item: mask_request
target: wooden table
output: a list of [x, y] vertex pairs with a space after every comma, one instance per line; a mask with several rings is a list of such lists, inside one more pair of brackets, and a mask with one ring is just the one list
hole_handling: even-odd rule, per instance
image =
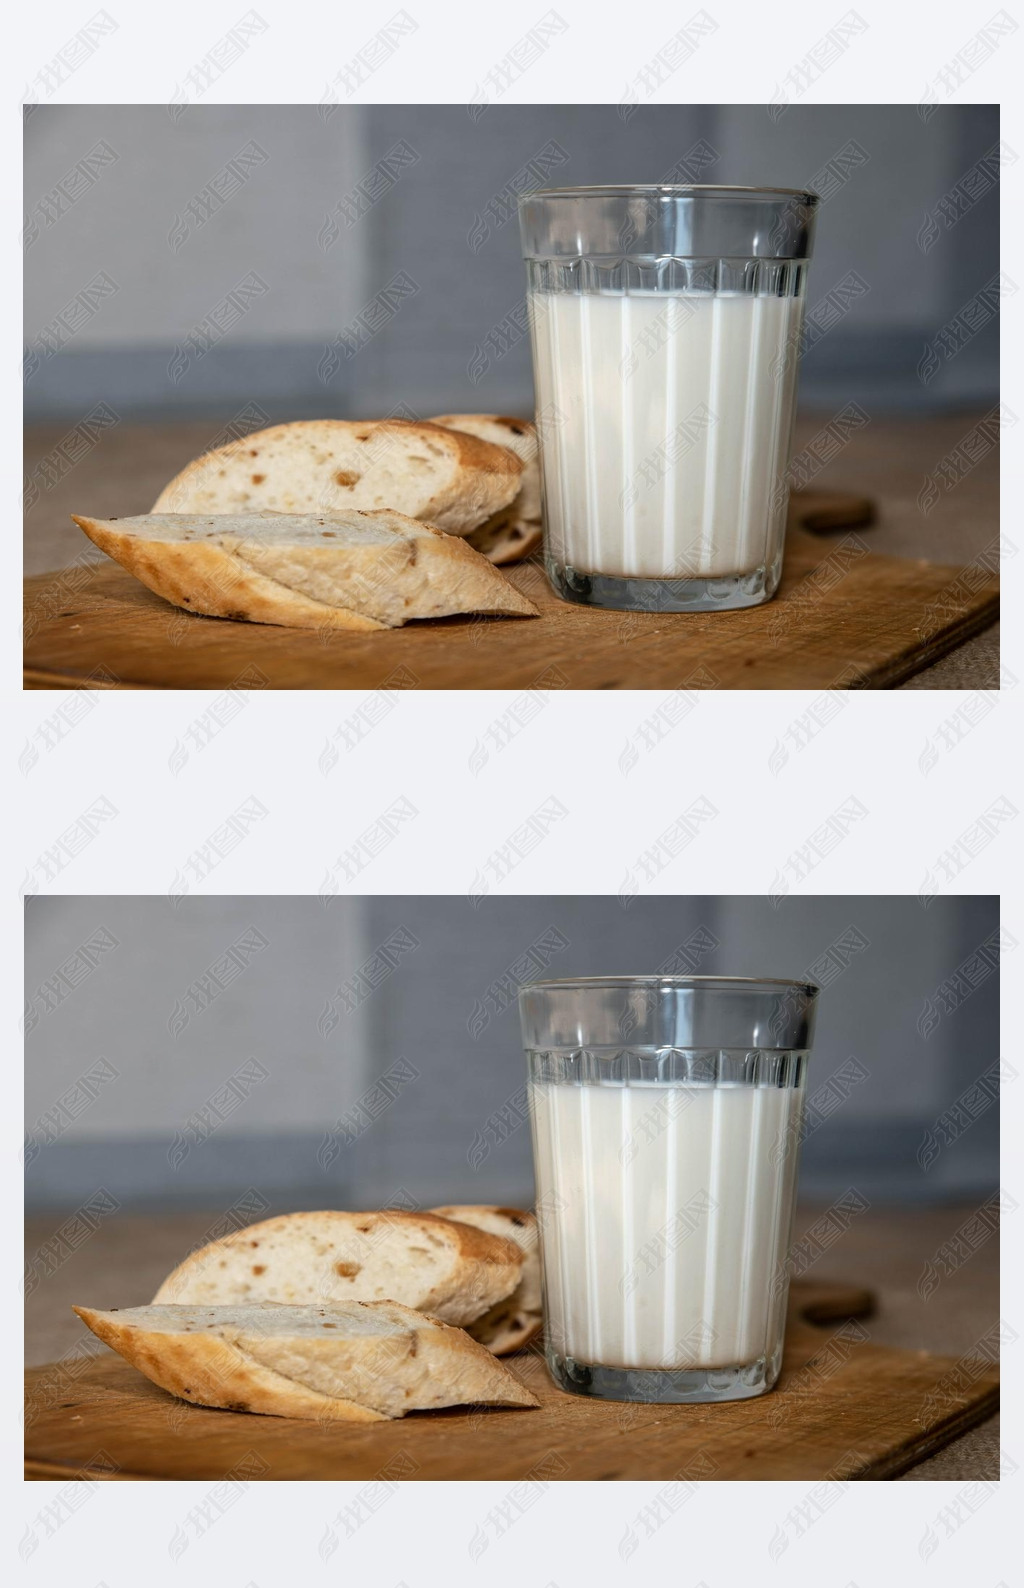
[[[936, 1295], [922, 1299], [915, 1285], [924, 1265], [970, 1210], [947, 1207], [931, 1210], [873, 1208], [853, 1221], [842, 1237], [805, 1276], [804, 1295], [827, 1294], [832, 1305], [861, 1307], [865, 1289], [874, 1296], [874, 1310], [866, 1322], [872, 1351], [901, 1351], [905, 1378], [899, 1393], [920, 1399], [916, 1379], [927, 1370], [926, 1352], [954, 1358], [969, 1354], [998, 1318], [998, 1255], [993, 1241], [980, 1248], [959, 1272], [945, 1279]], [[51, 1363], [82, 1339], [93, 1341], [70, 1311], [71, 1302], [103, 1306], [133, 1305], [149, 1299], [168, 1270], [213, 1221], [209, 1212], [147, 1217], [121, 1215], [100, 1225], [90, 1240], [38, 1286], [27, 1300], [26, 1352], [29, 1363]], [[927, 1456], [928, 1439], [922, 1434], [919, 1450], [923, 1457], [899, 1476], [906, 1478], [992, 1479], [998, 1476], [997, 1419], [991, 1418]], [[89, 1388], [116, 1423], [128, 1395], [146, 1399], [150, 1415], [163, 1418], [169, 1401], [100, 1347], [102, 1361]], [[540, 1362], [530, 1361], [519, 1368], [545, 1397], [545, 1413], [495, 1412], [485, 1419], [492, 1430], [518, 1428], [528, 1438], [531, 1416], [535, 1433], [557, 1400], [582, 1434], [588, 1417], [594, 1420], [594, 1404], [560, 1395], [546, 1383]], [[752, 1414], [779, 1419], [784, 1403], [769, 1396], [736, 1409], [720, 1408], [735, 1427], [732, 1459], [745, 1463], [743, 1438]], [[593, 1458], [608, 1471], [568, 1473], [572, 1476], [644, 1476], [631, 1467], [620, 1471], [626, 1456], [608, 1429], [609, 1440]], [[416, 1438], [441, 1462], [454, 1459], [445, 1437], [460, 1413], [436, 1414], [438, 1430]], [[61, 1216], [30, 1220], [27, 1240], [32, 1251], [51, 1235]], [[641, 1408], [628, 1433], [643, 1435], [645, 1421], [658, 1438], [658, 1408]], [[797, 1236], [813, 1222], [820, 1209], [800, 1207]], [[399, 1436], [413, 1424], [399, 1421], [384, 1432], [405, 1448], [410, 1441]], [[261, 1435], [269, 1449], [285, 1437], [270, 1426]], [[180, 1430], [182, 1416], [202, 1419], [203, 1413], [184, 1406], [172, 1420]], [[845, 1414], [841, 1391], [825, 1422]], [[793, 1335], [789, 1342], [791, 1363], [805, 1342]], [[38, 1430], [48, 1448], [58, 1430], [50, 1426]], [[581, 1464], [591, 1459], [585, 1437], [575, 1457]], [[688, 1408], [680, 1409], [705, 1419], [712, 1408]], [[885, 1395], [875, 1395], [875, 1417], [883, 1414]], [[474, 1425], [472, 1437], [489, 1437]], [[517, 1452], [510, 1446], [507, 1459], [514, 1463]]]
[[[978, 414], [926, 420], [876, 420], [852, 436], [810, 483], [814, 488], [867, 495], [878, 505], [878, 520], [862, 537], [872, 556], [899, 557], [902, 576], [912, 590], [915, 578], [909, 560], [955, 568], [988, 558], [998, 532], [996, 456], [988, 451], [949, 489], [941, 488], [927, 513], [917, 504], [922, 485], [978, 421]], [[123, 424], [99, 433], [94, 444], [68, 469], [55, 463], [64, 431], [46, 426], [29, 431], [26, 473], [33, 484], [26, 521], [26, 571], [31, 574], [65, 567], [81, 555], [86, 543], [68, 516], [75, 511], [110, 517], [147, 510], [164, 482], [213, 438], [215, 424], [195, 423], [144, 427]], [[641, 687], [634, 673], [646, 646], [652, 675], [644, 687], [683, 687], [686, 679], [670, 649], [679, 633], [696, 642], [720, 617], [671, 619], [591, 613], [557, 603], [551, 619], [573, 627], [572, 664], [578, 678], [567, 687]], [[998, 641], [991, 610], [951, 631], [944, 641], [909, 669], [893, 664], [891, 642], [879, 668], [870, 669], [882, 633], [862, 635], [868, 687], [928, 687], [989, 689], [998, 687]], [[428, 630], [454, 638], [470, 620], [452, 620], [442, 625], [415, 625], [368, 648], [365, 640], [332, 659], [338, 676], [325, 677], [328, 687], [371, 687], [403, 667], [429, 687], [459, 687], [463, 671], [451, 661], [457, 648], [432, 643]], [[472, 677], [508, 687], [534, 687], [545, 666], [534, 662], [534, 644], [563, 659], [567, 653], [564, 634], [543, 643], [541, 624], [490, 621], [473, 626]], [[194, 648], [173, 631], [177, 687], [211, 687], [236, 680], [239, 640], [229, 643], [224, 625], [224, 635]], [[795, 687], [802, 669], [782, 668], [777, 645], [766, 668], [750, 666], [737, 654], [723, 654], [722, 687]], [[82, 639], [68, 619], [53, 653], [64, 658], [67, 672], [43, 666], [31, 681], [48, 688], [74, 682]], [[730, 640], [781, 622], [781, 605], [775, 602], [768, 610], [730, 615]], [[294, 673], [289, 633], [266, 640], [267, 651], [280, 658], [281, 688]], [[814, 548], [793, 543], [789, 587], [813, 565]], [[821, 431], [822, 420], [806, 416], [797, 427], [796, 449], [808, 446]], [[112, 569], [101, 576], [103, 590], [130, 592], [134, 584]], [[834, 675], [823, 656], [807, 687], [831, 687]], [[124, 649], [113, 643], [105, 666], [115, 675]], [[174, 609], [156, 606], [150, 621], [176, 622]], [[509, 656], [511, 628], [524, 631], [514, 642], [521, 655]], [[149, 597], [143, 591], [139, 613], [145, 626]], [[879, 570], [877, 589], [886, 590], [885, 568]], [[154, 687], [148, 668], [140, 687]], [[500, 664], [509, 676], [490, 676]], [[859, 564], [856, 579], [870, 570]], [[227, 646], [229, 655], [210, 656]]]

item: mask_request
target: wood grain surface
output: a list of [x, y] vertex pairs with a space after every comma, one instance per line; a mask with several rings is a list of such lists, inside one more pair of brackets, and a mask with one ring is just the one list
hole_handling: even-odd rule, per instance
[[874, 554], [861, 530], [871, 523], [872, 505], [865, 497], [807, 492], [795, 496], [782, 582], [777, 598], [758, 608], [731, 613], [671, 614], [609, 612], [570, 605], [555, 597], [535, 562], [514, 566], [507, 573], [540, 610], [538, 619], [463, 617], [420, 623], [372, 635], [305, 631], [200, 617], [169, 606], [109, 560], [85, 555], [76, 565], [26, 581], [25, 683], [28, 688], [540, 689], [886, 688], [903, 681], [996, 620], [997, 580], [982, 567], [960, 568]]
[[998, 1388], [992, 1363], [963, 1364], [946, 1357], [874, 1344], [871, 1337], [872, 1296], [856, 1287], [799, 1281], [792, 1286], [783, 1372], [776, 1390], [758, 1399], [714, 1405], [662, 1406], [604, 1402], [564, 1394], [554, 1387], [538, 1354], [528, 1351], [504, 1360], [540, 1398], [539, 1410], [463, 1408], [417, 1414], [383, 1425], [327, 1424], [196, 1408], [167, 1395], [88, 1335], [82, 1352], [27, 1372], [25, 1475], [37, 1479], [369, 1479], [686, 1480], [873, 1479], [893, 1477], [993, 1412]]

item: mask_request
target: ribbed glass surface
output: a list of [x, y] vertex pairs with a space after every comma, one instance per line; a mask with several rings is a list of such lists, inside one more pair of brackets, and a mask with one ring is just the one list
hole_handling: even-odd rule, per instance
[[802, 1086], [727, 1086], [559, 1084], [536, 1079], [529, 1085], [543, 1251], [547, 1348], [557, 1356], [604, 1367], [672, 1371], [755, 1367], [771, 1383], [779, 1367], [788, 1286], [784, 1261], [792, 1227]]
[[583, 259], [570, 262], [542, 260], [528, 263], [530, 317], [540, 434], [547, 555], [557, 563], [585, 574], [668, 580], [743, 578], [780, 567], [788, 495], [786, 481], [793, 422], [806, 264], [789, 261], [662, 260], [647, 266], [628, 260], [610, 265]]
[[754, 1086], [784, 1088], [799, 1087], [804, 1083], [807, 1053], [752, 1050], [708, 1050], [673, 1048], [591, 1048], [529, 1050], [528, 1055], [529, 1071], [533, 1080], [555, 1084], [603, 1084], [618, 1086], [655, 1082], [696, 1086]]
[[546, 1351], [550, 1371], [562, 1389], [616, 1399], [708, 1401], [761, 1394], [775, 1382], [781, 1362], [788, 1281], [786, 1263], [794, 1209], [804, 1087], [819, 989], [808, 982], [748, 978], [635, 975], [552, 980], [523, 986], [519, 1000], [527, 1067], [545, 1291]]
[[527, 273], [544, 502], [546, 567], [554, 589], [568, 601], [641, 610], [715, 610], [755, 605], [774, 594], [781, 572], [803, 303], [818, 200], [814, 194], [765, 189], [641, 186], [538, 191], [520, 196], [520, 222]]
[[527, 261], [528, 282], [532, 291], [550, 293], [609, 292], [620, 296], [629, 293], [739, 293], [753, 296], [792, 297], [801, 295], [808, 269], [807, 261], [679, 257], [599, 259], [582, 256], [568, 259], [531, 259]]

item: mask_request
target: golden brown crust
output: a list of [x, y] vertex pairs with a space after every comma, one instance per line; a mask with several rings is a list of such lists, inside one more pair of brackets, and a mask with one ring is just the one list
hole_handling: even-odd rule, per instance
[[492, 1205], [461, 1204], [438, 1207], [430, 1210], [455, 1223], [467, 1223], [493, 1233], [492, 1224], [498, 1220], [516, 1233], [512, 1237], [523, 1253], [523, 1264], [520, 1282], [514, 1291], [466, 1326], [470, 1334], [496, 1356], [505, 1356], [521, 1349], [538, 1335], [542, 1327], [540, 1274], [537, 1225], [535, 1215], [526, 1210]]
[[483, 441], [512, 450], [519, 459], [523, 468], [520, 492], [507, 507], [499, 508], [483, 523], [465, 533], [470, 543], [496, 566], [507, 565], [530, 556], [542, 542], [540, 483], [536, 426], [531, 421], [503, 415], [458, 413], [433, 416], [429, 422], [454, 431], [477, 436]]
[[[320, 1299], [326, 1292], [309, 1290], [318, 1274], [307, 1267], [310, 1248], [316, 1249], [320, 1269], [339, 1254], [351, 1255], [353, 1238], [383, 1236], [380, 1249], [384, 1251], [389, 1231], [401, 1231], [412, 1238], [397, 1248], [403, 1258], [424, 1232], [437, 1231], [447, 1256], [442, 1273], [426, 1280], [411, 1270], [400, 1290], [403, 1300], [414, 1300], [425, 1312], [443, 1314], [446, 1322], [464, 1326], [517, 1288], [522, 1274], [523, 1250], [513, 1239], [429, 1213], [395, 1210], [357, 1212], [308, 1210], [263, 1221], [235, 1231], [187, 1256], [163, 1281], [152, 1301], [156, 1305], [184, 1302], [214, 1304], [236, 1300], [238, 1258], [247, 1263], [252, 1248], [277, 1240], [278, 1247], [302, 1254], [301, 1280], [297, 1283], [280, 1280], [280, 1259], [275, 1259], [272, 1274], [245, 1280], [253, 1299], [284, 1302]], [[222, 1282], [217, 1279], [226, 1258], [233, 1259]], [[261, 1252], [258, 1261], [265, 1265], [269, 1259]], [[368, 1300], [356, 1290], [352, 1299]]]
[[[252, 521], [252, 515], [156, 515], [119, 522], [71, 515], [92, 541], [158, 595], [189, 612], [221, 618], [319, 630], [328, 628], [367, 633], [413, 621], [467, 612], [536, 617], [536, 607], [465, 540], [426, 523], [385, 510], [349, 510], [333, 515], [340, 536], [345, 519], [378, 519], [395, 534], [357, 562], [349, 561], [349, 577], [331, 578], [331, 547], [302, 548], [293, 556], [286, 542], [233, 532], [233, 524]], [[148, 539], [146, 525], [192, 525], [197, 521], [224, 526], [211, 538]], [[290, 515], [256, 514], [267, 526], [280, 524]], [[338, 538], [338, 556], [344, 558], [346, 549]], [[318, 523], [332, 523], [332, 515], [322, 515]], [[298, 515], [306, 524], [312, 515]]]
[[542, 1315], [512, 1306], [511, 1300], [497, 1304], [491, 1311], [468, 1326], [468, 1333], [496, 1356], [503, 1357], [523, 1349], [541, 1333], [543, 1325]]
[[[378, 1220], [387, 1225], [406, 1226], [412, 1229], [432, 1226], [450, 1237], [453, 1224], [458, 1237], [460, 1254], [470, 1260], [487, 1264], [522, 1264], [522, 1249], [512, 1240], [431, 1212], [399, 1210], [367, 1210], [363, 1213], [345, 1213], [345, 1217], [354, 1221], [366, 1219], [368, 1231]], [[247, 1247], [253, 1239], [275, 1234], [286, 1234], [299, 1223], [336, 1216], [339, 1210], [304, 1210], [296, 1213], [277, 1216], [236, 1230], [185, 1259], [165, 1280], [158, 1295], [168, 1286], [175, 1277], [213, 1249], [228, 1250]]]
[[[228, 1410], [328, 1421], [377, 1422], [418, 1410], [461, 1404], [537, 1407], [537, 1398], [484, 1348], [462, 1330], [391, 1301], [310, 1308], [279, 1305], [256, 1307], [151, 1307], [110, 1314], [75, 1306], [76, 1314], [101, 1339], [156, 1384], [191, 1403]], [[383, 1329], [367, 1332], [359, 1320], [364, 1312], [380, 1319]], [[310, 1310], [315, 1313], [316, 1329], [308, 1329]], [[333, 1393], [340, 1386], [349, 1391], [346, 1398]]]
[[72, 1308], [92, 1332], [159, 1387], [195, 1405], [260, 1414], [368, 1423], [388, 1420], [383, 1414], [349, 1400], [326, 1396], [264, 1367], [230, 1340], [215, 1337], [165, 1333], [118, 1326], [116, 1320], [96, 1310], [76, 1306]]
[[446, 414], [434, 417], [426, 422], [440, 426], [457, 428], [463, 422], [485, 422], [507, 428], [514, 437], [528, 437], [535, 428], [533, 421], [504, 415], [478, 414]]
[[466, 466], [511, 479], [517, 479], [522, 471], [520, 460], [506, 449], [463, 432], [453, 431], [431, 421], [412, 421], [395, 418], [362, 422], [332, 419], [290, 421], [257, 431], [194, 459], [164, 490], [169, 493], [176, 483], [184, 480], [192, 473], [208, 468], [212, 459], [234, 459], [258, 452], [261, 445], [277, 442], [299, 432], [314, 435], [321, 431], [328, 441], [332, 433], [349, 432], [361, 440], [368, 440], [380, 432], [395, 431], [411, 435], [423, 434], [456, 439], [459, 458]]
[[469, 434], [448, 429], [430, 422], [389, 421], [391, 423], [433, 434], [458, 437], [460, 461], [467, 467], [507, 479], [519, 481], [522, 473], [522, 461], [510, 450]]
[[[197, 477], [210, 474], [216, 466], [247, 458], [257, 460], [262, 447], [292, 440], [321, 440], [327, 448], [333, 439], [343, 435], [365, 442], [379, 434], [395, 433], [411, 437], [424, 434], [433, 438], [444, 438], [446, 448], [468, 475], [482, 474], [495, 481], [508, 482], [501, 499], [508, 503], [517, 492], [523, 469], [519, 458], [507, 449], [476, 437], [429, 422], [394, 419], [362, 422], [328, 419], [287, 422], [255, 432], [202, 455], [188, 464], [161, 491], [151, 511], [155, 513], [182, 511], [181, 503], [189, 504], [188, 488]], [[436, 515], [425, 509], [422, 517], [427, 520]], [[440, 497], [447, 499], [449, 491], [443, 490]]]
[[497, 567], [524, 560], [540, 547], [542, 540], [542, 527], [537, 523], [500, 517], [498, 522], [485, 524], [465, 537], [468, 543]]
[[83, 516], [70, 516], [95, 544], [160, 597], [191, 613], [233, 620], [280, 625], [287, 618], [288, 626], [314, 629], [333, 628], [362, 632], [379, 631], [387, 626], [373, 619], [336, 606], [328, 606], [291, 590], [251, 568], [239, 556], [210, 541], [147, 541], [131, 535], [119, 535], [106, 524]]
[[[473, 1226], [428, 1213], [401, 1215], [412, 1220], [426, 1220], [438, 1228], [456, 1226], [459, 1238], [459, 1248], [462, 1255], [475, 1262], [506, 1265], [510, 1260], [521, 1266], [523, 1252], [512, 1239], [489, 1233]], [[383, 1216], [389, 1219], [396, 1215], [388, 1213]]]

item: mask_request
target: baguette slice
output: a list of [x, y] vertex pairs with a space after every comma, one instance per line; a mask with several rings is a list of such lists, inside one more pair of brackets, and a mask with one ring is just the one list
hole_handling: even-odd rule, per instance
[[429, 423], [403, 420], [353, 421], [328, 419], [288, 423], [255, 432], [195, 459], [162, 490], [152, 512], [234, 514], [266, 510], [295, 514], [350, 509], [390, 509], [436, 525], [452, 534], [466, 534], [509, 505], [519, 493], [522, 469], [516, 454], [479, 438]]
[[431, 419], [430, 423], [475, 436], [486, 442], [507, 447], [515, 453], [523, 466], [520, 492], [508, 507], [495, 512], [487, 522], [469, 533], [470, 543], [495, 564], [506, 564], [529, 556], [540, 544], [542, 537], [541, 490], [537, 432], [532, 422], [498, 415], [448, 414]]
[[524, 1210], [482, 1205], [450, 1205], [430, 1210], [442, 1216], [515, 1241], [523, 1251], [522, 1281], [513, 1292], [468, 1326], [468, 1332], [495, 1355], [505, 1355], [524, 1348], [542, 1329], [542, 1297], [538, 1229], [535, 1215]]
[[403, 1416], [409, 1411], [464, 1404], [537, 1406], [536, 1398], [484, 1348], [461, 1331], [394, 1302], [348, 1301], [324, 1305], [152, 1306], [110, 1311], [73, 1308], [90, 1330], [158, 1386], [195, 1405], [322, 1421], [378, 1422]]
[[398, 1211], [364, 1212], [321, 1211], [285, 1215], [242, 1228], [188, 1256], [160, 1286], [153, 1303], [237, 1304], [264, 1301], [307, 1305], [340, 1300], [392, 1300], [461, 1326], [472, 1322], [517, 1288], [522, 1274], [523, 1252], [513, 1240], [427, 1213]]
[[466, 537], [467, 543], [497, 567], [524, 560], [540, 547], [543, 538], [541, 525], [498, 514], [486, 524]]
[[334, 514], [291, 516], [272, 512], [226, 515], [157, 514], [104, 521], [73, 515], [75, 521], [94, 543], [157, 594], [188, 611], [216, 617], [302, 628], [340, 628], [365, 633], [402, 625], [407, 621], [476, 611], [535, 617], [537, 609], [482, 556], [459, 538], [393, 511], [363, 512], [351, 509]]

